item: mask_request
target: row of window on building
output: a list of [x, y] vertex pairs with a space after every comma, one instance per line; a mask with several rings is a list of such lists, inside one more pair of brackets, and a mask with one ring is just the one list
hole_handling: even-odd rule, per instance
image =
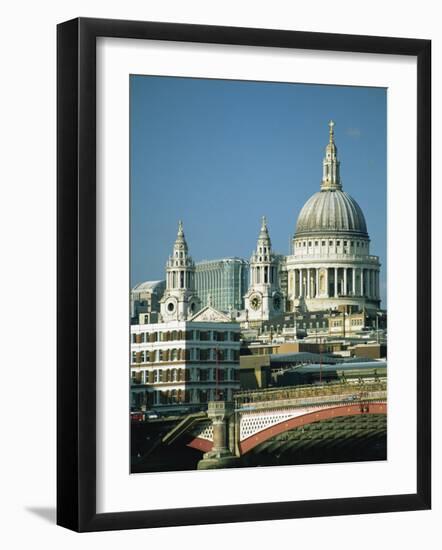
[[184, 368], [180, 369], [175, 368], [171, 369], [158, 369], [146, 371], [132, 371], [131, 379], [133, 384], [147, 384], [191, 382], [239, 382], [239, 373], [238, 369], [232, 368], [208, 368], [204, 369], [198, 368]]
[[225, 341], [240, 341], [240, 336], [239, 332], [227, 331], [221, 331], [211, 330], [207, 331], [195, 330], [172, 330], [174, 331], [156, 332], [148, 332], [132, 333], [132, 343], [147, 343], [175, 341], [216, 341], [220, 342]]
[[[349, 245], [351, 247], [362, 247], [360, 248], [368, 247], [368, 243], [361, 241], [351, 241], [343, 240], [343, 246], [346, 247]], [[307, 247], [308, 242], [308, 247], [312, 247], [313, 243], [314, 242], [314, 246], [317, 247], [319, 246], [319, 241], [300, 241], [297, 244], [298, 247]], [[339, 240], [334, 241], [330, 239], [329, 246], [333, 246], [336, 245], [337, 247], [341, 246], [341, 241]], [[326, 240], [321, 240], [321, 246], [324, 247], [326, 246]]]
[[[297, 322], [296, 327], [306, 329], [321, 328], [326, 329], [328, 325], [326, 319], [321, 321], [309, 322]], [[271, 332], [276, 332], [278, 333], [286, 331], [287, 329], [292, 330], [294, 329], [293, 325], [289, 326], [285, 324], [283, 326], [279, 325], [273, 326], [275, 325], [269, 325], [271, 326], [265, 325], [264, 328], [264, 333]]]
[[[350, 322], [351, 326], [363, 326], [364, 322], [365, 321], [361, 318], [357, 318], [355, 319], [351, 319]], [[340, 319], [336, 320], [330, 321], [332, 327], [341, 327], [343, 322], [342, 319]]]
[[205, 403], [216, 398], [220, 400], [227, 399], [232, 399], [232, 389], [214, 389], [174, 389], [161, 391], [141, 392], [132, 392], [132, 406], [138, 410], [143, 406], [149, 407], [157, 405], [179, 404], [192, 403]]
[[239, 350], [235, 349], [204, 349], [196, 348], [186, 349], [174, 348], [172, 349], [165, 349], [133, 351], [131, 358], [132, 364], [143, 363], [153, 363], [175, 361], [216, 361], [221, 362], [226, 361], [239, 362]]

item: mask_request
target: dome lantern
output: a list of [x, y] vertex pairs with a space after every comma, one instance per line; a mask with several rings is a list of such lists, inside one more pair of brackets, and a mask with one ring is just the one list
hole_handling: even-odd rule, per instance
[[323, 161], [323, 178], [321, 184], [321, 190], [341, 190], [342, 188], [340, 177], [340, 163], [337, 157], [337, 148], [334, 139], [334, 130], [335, 122], [330, 119], [329, 126], [329, 142], [326, 147], [325, 154]]

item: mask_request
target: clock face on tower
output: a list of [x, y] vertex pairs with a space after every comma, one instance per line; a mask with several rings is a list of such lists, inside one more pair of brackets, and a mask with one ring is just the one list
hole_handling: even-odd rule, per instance
[[253, 310], [258, 310], [261, 305], [261, 299], [259, 295], [256, 294], [252, 296], [250, 300], [250, 304]]

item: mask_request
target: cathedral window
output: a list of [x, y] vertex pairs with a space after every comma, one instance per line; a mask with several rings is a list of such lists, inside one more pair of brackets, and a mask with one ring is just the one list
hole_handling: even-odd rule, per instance
[[315, 241], [315, 246], [318, 246], [318, 241]]
[[308, 243], [309, 248], [310, 247], [311, 247], [312, 244], [310, 240]]
[[326, 241], [322, 241], [321, 245], [322, 243], [322, 246], [324, 246], [326, 245]]
[[340, 246], [340, 242], [339, 239], [336, 243], [337, 246]]
[[329, 241], [329, 246], [332, 246], [333, 245], [333, 241]]

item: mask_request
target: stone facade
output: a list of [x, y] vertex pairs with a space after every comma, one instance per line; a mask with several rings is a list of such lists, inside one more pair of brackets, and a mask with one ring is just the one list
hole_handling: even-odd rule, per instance
[[136, 410], [144, 408], [166, 409], [205, 405], [209, 400], [224, 399], [232, 399], [233, 391], [239, 389], [239, 358], [240, 340], [239, 325], [209, 306], [198, 313], [194, 318], [187, 321], [179, 321], [131, 326], [131, 406]]

